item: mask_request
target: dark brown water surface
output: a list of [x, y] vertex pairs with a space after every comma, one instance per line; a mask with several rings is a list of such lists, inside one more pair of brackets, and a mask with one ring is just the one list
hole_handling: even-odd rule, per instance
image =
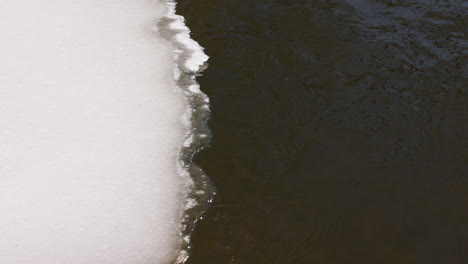
[[466, 37], [468, 3], [461, 0], [328, 0], [179, 0], [178, 12], [186, 18], [194, 39], [200, 42], [210, 57], [210, 67], [199, 80], [203, 91], [210, 97], [212, 113], [210, 125], [213, 135], [212, 146], [197, 155], [196, 161], [208, 174], [217, 190], [216, 198], [203, 219], [197, 224], [189, 264], [221, 264], [228, 263], [251, 264], [275, 263], [348, 264], [355, 263], [368, 264], [468, 263], [468, 124], [467, 55], [468, 41]]

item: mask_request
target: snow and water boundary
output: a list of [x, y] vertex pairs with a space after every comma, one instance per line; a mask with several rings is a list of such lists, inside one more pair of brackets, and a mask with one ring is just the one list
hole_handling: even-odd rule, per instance
[[0, 218], [0, 262], [15, 263], [53, 264], [57, 263], [86, 264], [100, 263], [115, 264], [126, 263], [155, 264], [172, 262], [181, 263], [187, 259], [190, 234], [196, 221], [210, 200], [213, 192], [204, 173], [192, 163], [192, 156], [209, 142], [209, 132], [206, 126], [209, 110], [207, 97], [200, 92], [195, 79], [207, 58], [189, 37], [188, 29], [183, 27], [183, 19], [175, 14], [175, 6], [168, 1], [152, 0], [93, 1], [87, 0], [72, 2], [56, 0], [8, 0], [2, 2], [0, 13], [0, 60], [0, 99], [2, 124], [0, 128], [0, 210], [3, 214]]
[[205, 53], [203, 48], [194, 40], [190, 37], [190, 29], [186, 26], [184, 17], [177, 14], [177, 2], [174, 0], [159, 0], [166, 3], [168, 10], [166, 16], [157, 23], [155, 30], [174, 47], [174, 58], [175, 62], [174, 75], [174, 79], [178, 87], [183, 90], [189, 104], [189, 108], [182, 118], [182, 123], [188, 127], [184, 142], [181, 148], [177, 166], [180, 175], [186, 179], [186, 190], [187, 196], [183, 216], [181, 234], [182, 241], [180, 251], [173, 263], [178, 264], [184, 263], [188, 259], [190, 252], [190, 237], [195, 227], [196, 223], [201, 217], [210, 204], [215, 194], [215, 188], [211, 184], [209, 179], [202, 169], [193, 162], [194, 155], [210, 144], [211, 134], [207, 123], [210, 115], [209, 100], [208, 96], [202, 92], [195, 78], [200, 74], [208, 67], [207, 62], [209, 58]]

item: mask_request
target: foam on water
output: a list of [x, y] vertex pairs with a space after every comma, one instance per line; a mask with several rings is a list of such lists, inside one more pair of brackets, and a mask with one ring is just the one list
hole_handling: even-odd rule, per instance
[[[181, 232], [187, 229], [187, 216], [182, 227], [183, 211], [196, 207], [197, 201], [188, 195], [194, 184], [189, 181], [187, 157], [179, 163], [180, 151], [194, 145], [194, 138], [205, 138], [206, 134], [194, 133], [190, 128], [195, 110], [188, 107], [191, 93], [202, 94], [194, 82], [194, 76], [181, 77], [187, 70], [196, 72], [207, 59], [201, 47], [190, 38], [182, 19], [175, 14], [175, 3], [155, 0], [88, 0], [72, 1], [50, 0], [0, 0], [0, 245], [0, 263], [31, 264], [129, 264], [167, 263], [178, 257], [180, 263], [186, 258], [186, 251], [179, 252], [180, 245], [188, 242], [188, 236], [181, 239]], [[176, 18], [177, 40], [171, 43], [153, 31], [157, 21]], [[191, 89], [179, 90], [180, 79], [192, 79]], [[186, 69], [176, 66], [183, 59]], [[189, 50], [191, 55], [180, 59]], [[181, 52], [180, 45], [186, 48]], [[206, 95], [203, 100], [206, 108]]]

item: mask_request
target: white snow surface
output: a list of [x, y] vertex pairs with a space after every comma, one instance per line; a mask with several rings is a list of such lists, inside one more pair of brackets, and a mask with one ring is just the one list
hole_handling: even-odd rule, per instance
[[185, 201], [184, 178], [177, 174], [177, 158], [188, 128], [179, 122], [188, 107], [183, 93], [176, 87], [173, 75], [175, 66], [172, 46], [161, 38], [153, 29], [159, 19], [169, 13], [171, 8], [166, 2], [153, 0], [0, 0], [0, 264], [152, 264], [167, 263], [178, 254], [180, 238], [180, 224]]

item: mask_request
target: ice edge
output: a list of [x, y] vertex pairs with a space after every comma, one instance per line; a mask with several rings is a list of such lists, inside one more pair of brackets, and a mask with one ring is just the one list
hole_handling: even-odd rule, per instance
[[175, 62], [174, 73], [174, 79], [177, 85], [184, 93], [190, 106], [187, 111], [181, 118], [181, 122], [186, 128], [187, 132], [180, 150], [176, 166], [179, 175], [184, 178], [186, 196], [180, 236], [180, 250], [172, 263], [179, 264], [185, 263], [189, 256], [190, 246], [190, 236], [198, 219], [201, 219], [203, 213], [211, 202], [214, 193], [214, 189], [210, 183], [208, 178], [202, 170], [196, 165], [192, 161], [195, 154], [210, 143], [210, 133], [207, 122], [210, 113], [209, 104], [209, 98], [200, 89], [199, 85], [196, 81], [196, 76], [206, 68], [206, 63], [209, 58], [204, 52], [204, 48], [197, 42], [190, 37], [190, 30], [185, 24], [185, 17], [176, 14], [176, 7], [177, 3], [173, 0], [160, 0], [166, 3], [167, 7], [167, 13], [158, 23], [156, 29], [163, 38], [170, 42], [174, 49], [173, 56]]

